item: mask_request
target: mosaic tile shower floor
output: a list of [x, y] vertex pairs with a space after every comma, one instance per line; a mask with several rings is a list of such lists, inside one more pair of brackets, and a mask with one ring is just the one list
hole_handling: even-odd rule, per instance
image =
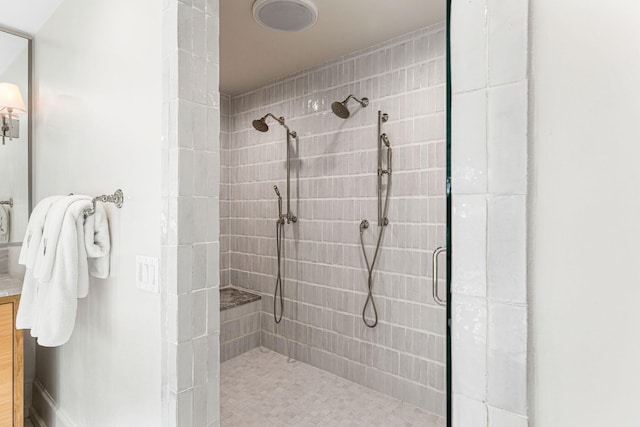
[[382, 394], [301, 362], [287, 363], [287, 356], [259, 347], [221, 364], [221, 423], [222, 427], [267, 426], [345, 426], [396, 426], [445, 427], [445, 420], [421, 409]]

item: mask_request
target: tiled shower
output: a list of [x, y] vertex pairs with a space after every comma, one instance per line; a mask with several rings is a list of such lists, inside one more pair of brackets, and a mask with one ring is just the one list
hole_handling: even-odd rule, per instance
[[[431, 295], [432, 252], [445, 244], [446, 222], [445, 187], [445, 25], [437, 24], [288, 76], [246, 93], [221, 96], [221, 132], [220, 255], [221, 285], [242, 288], [261, 295], [260, 345], [441, 415], [445, 413], [446, 316], [444, 308], [435, 304]], [[390, 115], [384, 127], [393, 148], [393, 180], [387, 226], [374, 278], [374, 293], [381, 323], [371, 330], [362, 323], [361, 314], [366, 297], [366, 268], [359, 241], [359, 222], [367, 218], [372, 226], [364, 233], [367, 252], [372, 253], [377, 235], [377, 110]], [[284, 321], [277, 326], [273, 319], [273, 296], [276, 273], [276, 239], [277, 200], [272, 185], [286, 190], [286, 139], [284, 129], [276, 124], [266, 133], [255, 132], [250, 123], [268, 113], [286, 117], [287, 125], [299, 135], [292, 143], [291, 207], [299, 222], [285, 225], [284, 268]], [[350, 94], [371, 99], [366, 109], [351, 103], [352, 116], [344, 121], [331, 113], [330, 104], [344, 99]], [[443, 256], [440, 268], [445, 272]]]
[[[252, 54], [253, 63], [237, 38], [224, 37], [224, 28], [239, 28], [244, 34], [255, 24], [233, 25], [220, 0], [122, 1], [64, 0], [37, 32], [34, 83], [47, 91], [35, 91], [34, 200], [71, 191], [101, 192], [120, 182], [128, 195], [125, 208], [109, 215], [114, 224], [113, 280], [96, 286], [80, 313], [75, 338], [63, 350], [38, 350], [38, 364], [32, 367], [34, 414], [37, 409], [51, 425], [246, 425], [239, 415], [249, 413], [261, 426], [266, 424], [254, 405], [236, 408], [242, 395], [268, 405], [277, 380], [302, 366], [306, 372], [319, 372], [301, 380], [289, 375], [285, 396], [305, 397], [313, 411], [305, 411], [278, 395], [278, 404], [295, 426], [294, 416], [312, 416], [321, 395], [313, 377], [350, 385], [325, 410], [348, 413], [344, 420], [366, 421], [350, 410], [379, 409], [375, 395], [420, 413], [413, 405], [381, 395], [375, 389], [440, 414], [444, 414], [445, 312], [430, 296], [433, 249], [445, 245], [445, 213], [449, 217], [451, 363], [447, 420], [455, 426], [525, 426], [542, 411], [566, 423], [578, 405], [554, 405], [554, 398], [538, 399], [557, 384], [549, 370], [572, 360], [546, 351], [555, 322], [536, 315], [550, 307], [544, 297], [554, 290], [534, 249], [542, 246], [536, 188], [546, 183], [534, 171], [555, 164], [535, 147], [556, 142], [547, 138], [549, 130], [563, 130], [534, 108], [550, 88], [548, 79], [535, 79], [560, 53], [572, 52], [573, 43], [557, 45], [546, 29], [531, 24], [565, 16], [532, 0], [448, 2], [447, 16], [451, 17], [450, 211], [444, 211], [445, 106], [444, 24], [434, 26], [296, 72], [254, 89], [252, 85], [220, 95], [228, 51], [266, 76], [269, 63]], [[369, 330], [359, 317], [366, 297], [366, 272], [359, 246], [358, 225], [366, 217], [372, 226], [366, 231], [367, 251], [372, 254], [378, 228], [376, 227], [376, 111], [390, 114], [384, 125], [395, 154], [390, 220], [375, 273], [374, 295], [380, 308], [380, 325]], [[276, 183], [285, 197], [285, 131], [271, 120], [269, 133], [257, 133], [250, 123], [268, 112], [287, 117], [287, 124], [300, 135], [293, 148], [292, 211], [300, 218], [296, 225], [286, 225], [284, 322], [276, 327], [272, 317], [277, 203], [272, 187]], [[160, 257], [159, 295], [137, 289], [133, 272], [137, 255]], [[218, 286], [241, 289], [258, 295], [233, 313], [227, 311]], [[367, 109], [350, 102], [352, 118], [339, 120], [329, 109], [332, 103], [351, 95], [370, 98]], [[137, 112], [126, 116], [116, 130], [104, 126], [104, 117], [125, 103]], [[388, 22], [403, 27], [405, 20], [393, 20], [392, 10], [407, 9], [412, 2], [388, 5], [377, 12]], [[379, 35], [386, 29], [358, 14], [348, 22]], [[304, 48], [288, 49], [270, 42], [269, 61], [281, 62], [276, 54], [299, 55]], [[247, 374], [248, 356], [258, 368], [240, 390], [227, 386]], [[65, 108], [69, 99], [90, 107], [71, 115]], [[406, 425], [411, 417], [384, 424], [373, 410], [374, 421], [367, 424]], [[569, 70], [590, 59], [570, 55]], [[539, 356], [554, 358], [554, 363], [541, 370]], [[64, 168], [72, 151], [78, 168]], [[346, 26], [331, 27], [343, 40]], [[228, 408], [238, 409], [238, 416], [228, 417]], [[119, 29], [104, 37], [116, 21]], [[17, 2], [9, 10], [29, 7]], [[534, 49], [551, 43], [556, 49]]]

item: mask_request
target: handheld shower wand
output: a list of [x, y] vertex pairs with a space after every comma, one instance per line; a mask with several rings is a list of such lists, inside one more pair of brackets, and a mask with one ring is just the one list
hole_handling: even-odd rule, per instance
[[278, 223], [280, 224], [284, 224], [286, 217], [287, 216], [282, 214], [282, 198], [278, 188], [275, 184], [273, 187], [276, 194], [278, 198]]
[[387, 169], [381, 170], [380, 173], [384, 175], [384, 174], [388, 174], [390, 175], [392, 171], [391, 169], [392, 159], [392, 149], [390, 145], [390, 141], [387, 134], [383, 133], [384, 134], [380, 135], [380, 139], [384, 144], [387, 148]]
[[[387, 134], [382, 132], [382, 124], [388, 120], [388, 114], [378, 111], [378, 169], [377, 173], [378, 177], [378, 222], [379, 230], [375, 248], [372, 259], [369, 261], [364, 242], [364, 232], [369, 226], [369, 221], [363, 220], [360, 224], [360, 240], [362, 252], [364, 256], [367, 272], [367, 297], [362, 312], [362, 320], [367, 327], [372, 328], [378, 324], [378, 313], [373, 294], [373, 279], [375, 266], [378, 259], [380, 249], [384, 232], [389, 223], [387, 216], [391, 186], [392, 166], [392, 150], [389, 138]], [[383, 199], [382, 192], [382, 179], [385, 174], [387, 178], [385, 195]], [[383, 145], [387, 148], [386, 165], [386, 169], [383, 168], [383, 154], [382, 156]], [[366, 315], [369, 305], [373, 314], [373, 319], [368, 319]]]
[[[278, 218], [276, 224], [276, 242], [277, 264], [277, 273], [273, 301], [273, 314], [275, 323], [279, 324], [282, 319], [284, 306], [284, 302], [282, 288], [281, 266], [282, 262], [282, 251], [284, 240], [284, 227], [286, 215], [282, 215], [282, 198], [276, 184], [273, 188], [278, 198]], [[276, 311], [278, 298], [279, 293], [280, 311], [279, 316]]]

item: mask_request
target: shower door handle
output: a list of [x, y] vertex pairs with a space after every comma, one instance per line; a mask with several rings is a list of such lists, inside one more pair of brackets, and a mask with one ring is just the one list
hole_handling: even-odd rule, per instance
[[442, 253], [447, 251], [447, 247], [438, 247], [433, 253], [432, 259], [433, 269], [432, 288], [434, 301], [438, 304], [444, 306], [447, 304], [446, 300], [442, 300], [439, 296], [438, 287], [438, 256]]

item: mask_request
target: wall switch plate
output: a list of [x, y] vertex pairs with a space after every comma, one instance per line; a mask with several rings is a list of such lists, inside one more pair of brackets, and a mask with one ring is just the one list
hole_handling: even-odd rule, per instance
[[136, 285], [139, 289], [151, 292], [158, 293], [159, 291], [159, 258], [142, 256], [136, 256]]

